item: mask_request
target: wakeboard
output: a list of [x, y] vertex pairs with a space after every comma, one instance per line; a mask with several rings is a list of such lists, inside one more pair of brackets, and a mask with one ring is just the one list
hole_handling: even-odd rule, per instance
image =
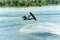
[[31, 13], [30, 14], [33, 18], [36, 22], [36, 17]]

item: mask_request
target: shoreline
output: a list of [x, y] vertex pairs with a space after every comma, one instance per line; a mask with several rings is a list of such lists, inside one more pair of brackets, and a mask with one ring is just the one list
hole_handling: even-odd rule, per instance
[[7, 6], [7, 7], [4, 6], [0, 7], [1, 8], [24, 8], [35, 7], [40, 7], [51, 6], [57, 6], [55, 5], [46, 5], [44, 6], [32, 6], [26, 7], [20, 6], [22, 7], [18, 6], [14, 6], [12, 7]]
[[31, 12], [32, 10], [32, 12], [45, 11], [51, 11], [56, 10], [60, 10], [60, 5], [52, 5], [50, 6], [43, 6], [31, 7], [27, 7], [15, 8], [14, 7], [10, 8], [6, 7], [7, 8], [0, 8], [0, 12]]

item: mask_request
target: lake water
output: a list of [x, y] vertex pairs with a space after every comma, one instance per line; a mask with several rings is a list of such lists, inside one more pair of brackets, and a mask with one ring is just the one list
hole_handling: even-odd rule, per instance
[[[37, 7], [23, 8], [0, 8], [0, 40], [60, 40], [60, 6], [58, 5], [56, 6], [49, 6], [41, 7]], [[25, 15], [27, 15], [25, 16], [29, 15], [29, 12], [31, 12], [36, 16], [37, 20], [38, 21], [30, 20], [26, 20], [24, 21], [21, 17]]]

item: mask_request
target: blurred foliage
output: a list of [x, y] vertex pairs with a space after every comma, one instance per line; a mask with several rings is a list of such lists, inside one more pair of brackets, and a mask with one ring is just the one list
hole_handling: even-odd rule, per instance
[[20, 6], [24, 7], [35, 6], [42, 6], [54, 4], [60, 4], [60, 0], [0, 0], [0, 7], [4, 7], [2, 6], [9, 7], [13, 7], [17, 6], [20, 7], [18, 6], [22, 7]]

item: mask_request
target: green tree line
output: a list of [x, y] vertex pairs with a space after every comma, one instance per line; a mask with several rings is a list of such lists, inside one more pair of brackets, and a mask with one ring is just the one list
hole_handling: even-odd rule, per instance
[[60, 0], [0, 0], [0, 7], [5, 6], [10, 6], [8, 7], [17, 6], [24, 6], [22, 7], [27, 6], [25, 7], [32, 6], [41, 6], [54, 4], [60, 4]]

